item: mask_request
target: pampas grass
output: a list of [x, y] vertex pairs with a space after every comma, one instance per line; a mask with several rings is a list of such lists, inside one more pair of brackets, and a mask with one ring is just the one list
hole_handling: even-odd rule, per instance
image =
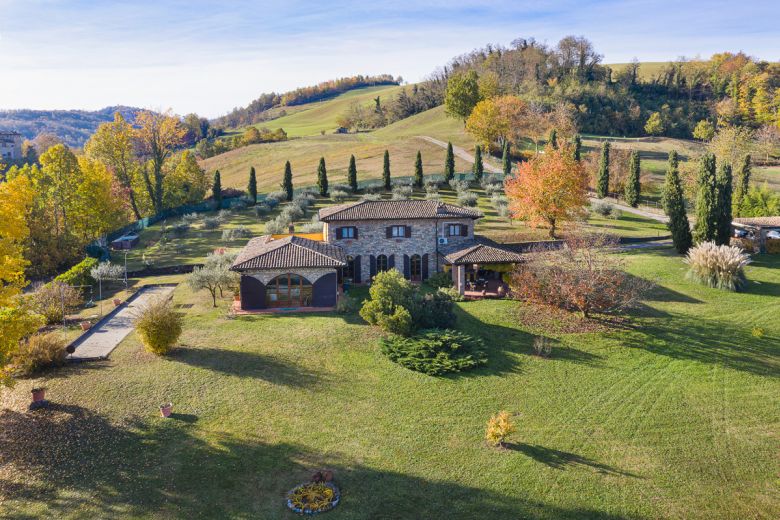
[[684, 262], [689, 265], [688, 278], [713, 288], [717, 288], [732, 291], [739, 291], [744, 287], [746, 280], [744, 273], [744, 267], [751, 262], [750, 257], [739, 248], [734, 246], [722, 245], [718, 246], [713, 242], [703, 242], [690, 249]]

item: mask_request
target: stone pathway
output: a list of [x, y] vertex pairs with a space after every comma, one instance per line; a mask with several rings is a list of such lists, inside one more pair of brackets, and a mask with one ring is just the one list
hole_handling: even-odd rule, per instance
[[166, 298], [171, 296], [175, 286], [150, 286], [141, 288], [128, 303], [123, 303], [105, 320], [95, 325], [81, 336], [72, 344], [75, 348], [74, 352], [67, 357], [71, 360], [80, 361], [106, 359], [116, 347], [133, 329], [133, 320], [136, 311], [154, 298]]

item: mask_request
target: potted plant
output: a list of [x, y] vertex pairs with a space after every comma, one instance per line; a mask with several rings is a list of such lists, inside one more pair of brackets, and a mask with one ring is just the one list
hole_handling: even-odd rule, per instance
[[172, 411], [172, 404], [171, 402], [160, 405], [160, 409], [161, 415], [163, 418], [167, 418], [171, 415]]
[[117, 307], [121, 304], [121, 300], [119, 298], [115, 298], [112, 300], [114, 305]]
[[46, 387], [36, 387], [31, 390], [33, 403], [38, 403], [45, 400]]
[[87, 331], [91, 326], [91, 322], [88, 320], [84, 320], [86, 321], [81, 321], [80, 324], [82, 331]]

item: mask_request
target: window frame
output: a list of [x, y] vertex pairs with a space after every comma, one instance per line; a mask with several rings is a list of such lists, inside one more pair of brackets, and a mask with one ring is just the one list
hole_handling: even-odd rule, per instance
[[[337, 238], [347, 240], [355, 240], [357, 236], [357, 230], [356, 226], [343, 226], [338, 228], [337, 233]], [[348, 237], [347, 232], [349, 235]]]
[[[398, 238], [408, 238], [406, 234], [406, 232], [407, 226], [403, 225], [391, 225], [391, 238], [397, 239]], [[395, 231], [400, 230], [401, 234], [397, 235]]]

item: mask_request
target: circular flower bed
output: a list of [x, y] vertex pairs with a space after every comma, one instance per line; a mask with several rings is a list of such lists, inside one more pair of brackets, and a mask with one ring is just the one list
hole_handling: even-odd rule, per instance
[[338, 505], [340, 498], [340, 493], [337, 487], [333, 484], [329, 482], [312, 482], [304, 484], [298, 485], [287, 493], [287, 505], [293, 512], [304, 514], [314, 514], [328, 511]]

